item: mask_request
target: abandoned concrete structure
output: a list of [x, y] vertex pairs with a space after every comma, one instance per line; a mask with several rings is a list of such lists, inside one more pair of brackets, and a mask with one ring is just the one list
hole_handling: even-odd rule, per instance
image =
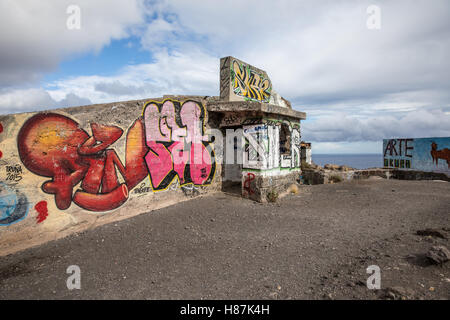
[[[220, 100], [214, 103], [208, 104], [208, 111], [212, 113], [218, 113], [220, 120], [219, 126], [227, 140], [224, 146], [232, 146], [231, 139], [236, 139], [230, 132], [242, 129], [244, 139], [243, 154], [236, 154], [235, 158], [243, 157], [243, 162], [224, 161], [224, 169], [223, 182], [225, 187], [236, 183], [241, 186], [242, 195], [259, 201], [265, 201], [268, 192], [279, 192], [295, 181], [299, 179], [301, 162], [300, 141], [300, 120], [305, 119], [307, 114], [292, 109], [290, 103], [273, 90], [271, 82], [265, 71], [261, 70], [232, 57], [225, 57], [220, 60]], [[236, 153], [243, 149], [235, 147]]]
[[299, 180], [301, 160], [301, 139], [300, 122], [307, 115], [292, 109], [289, 102], [276, 93], [266, 72], [232, 57], [220, 59], [220, 96], [213, 97], [191, 96], [164, 96], [160, 98], [121, 102], [0, 116], [0, 255], [6, 254], [109, 222], [123, 219], [169, 205], [198, 195], [225, 190], [237, 191], [245, 197], [264, 202], [270, 192], [280, 192], [294, 182]]
[[301, 158], [303, 162], [304, 160], [307, 164], [311, 165], [312, 163], [312, 156], [311, 143], [301, 141]]

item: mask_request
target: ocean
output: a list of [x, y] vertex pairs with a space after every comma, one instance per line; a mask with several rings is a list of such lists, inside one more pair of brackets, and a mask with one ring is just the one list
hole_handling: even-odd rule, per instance
[[376, 167], [383, 167], [383, 158], [381, 154], [316, 154], [312, 153], [312, 161], [316, 164], [322, 166], [326, 164], [330, 164], [345, 165], [353, 168], [360, 169], [364, 169]]

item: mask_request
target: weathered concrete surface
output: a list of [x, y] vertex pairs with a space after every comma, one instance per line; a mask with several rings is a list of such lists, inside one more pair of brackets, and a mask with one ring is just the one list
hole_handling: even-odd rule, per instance
[[[375, 264], [381, 267], [381, 288], [400, 287], [415, 299], [450, 299], [450, 262], [441, 267], [426, 264], [425, 254], [432, 245], [443, 245], [449, 247], [448, 241], [440, 238], [418, 236], [415, 231], [426, 228], [439, 229], [449, 234], [450, 220], [450, 183], [435, 181], [402, 181], [371, 178], [367, 180], [312, 186], [301, 186], [299, 195], [289, 195], [276, 204], [263, 204], [222, 194], [198, 198], [133, 218], [109, 224], [0, 259], [0, 299], [76, 299], [80, 298], [143, 299], [217, 298], [254, 299], [361, 299], [378, 299], [378, 292], [366, 289], [366, 267]], [[78, 265], [81, 269], [81, 290], [69, 291], [66, 287], [68, 265]]]
[[[213, 119], [209, 121], [205, 97], [180, 97], [160, 98], [109, 103], [39, 112], [4, 115], [0, 116], [0, 256], [65, 236], [69, 234], [173, 204], [207, 192], [216, 192], [221, 189], [221, 162], [211, 161], [211, 170], [205, 170], [206, 181], [200, 178], [200, 170], [191, 169], [188, 176], [185, 171], [187, 166], [174, 172], [172, 153], [159, 151], [161, 162], [156, 159], [146, 160], [150, 152], [149, 142], [161, 148], [160, 139], [151, 137], [160, 135], [160, 126], [164, 127], [168, 139], [170, 129], [160, 120], [163, 116], [154, 108], [146, 114], [146, 103], [155, 105], [155, 101], [176, 104], [177, 110], [169, 108], [173, 119], [179, 119], [182, 111], [184, 120], [191, 123], [190, 128], [197, 128], [195, 121], [200, 120], [202, 132], [211, 127], [218, 127], [218, 122]], [[213, 154], [214, 144], [208, 144], [208, 154]], [[160, 172], [164, 173], [163, 180], [155, 178]], [[181, 125], [180, 121], [172, 124], [173, 128]], [[220, 158], [223, 150], [216, 150]], [[171, 137], [167, 142], [175, 144]], [[197, 181], [193, 181], [193, 176], [197, 176]], [[93, 146], [92, 139], [98, 143]], [[191, 145], [192, 141], [184, 145]], [[196, 105], [197, 111], [192, 108]], [[155, 179], [151, 178], [153, 172]]]
[[276, 115], [280, 115], [302, 120], [306, 119], [306, 113], [287, 108], [281, 107], [277, 105], [268, 104], [255, 101], [234, 101], [230, 102], [216, 101], [211, 101], [206, 105], [207, 111], [220, 112], [256, 112]]
[[377, 168], [357, 170], [345, 166], [331, 165], [325, 165], [325, 168], [315, 168], [311, 167], [302, 169], [302, 179], [305, 184], [313, 184], [311, 185], [331, 183], [329, 182], [333, 180], [333, 177], [338, 177], [343, 181], [366, 179], [373, 177], [379, 177], [387, 179], [410, 180], [435, 180], [450, 181], [450, 177], [443, 173], [407, 170], [401, 170], [385, 168]]

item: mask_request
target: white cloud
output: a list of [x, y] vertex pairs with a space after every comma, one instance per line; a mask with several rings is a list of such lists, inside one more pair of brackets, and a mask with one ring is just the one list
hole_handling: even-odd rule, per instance
[[163, 95], [177, 94], [218, 95], [219, 91], [219, 61], [194, 48], [183, 52], [173, 52], [169, 54], [166, 50], [161, 50], [155, 53], [153, 63], [128, 66], [119, 71], [116, 75], [106, 77], [100, 76], [83, 76], [60, 80], [49, 84], [47, 91], [54, 99], [59, 100], [71, 92], [81, 97], [85, 97], [96, 103], [109, 102], [120, 100], [127, 100], [159, 97]]
[[80, 97], [70, 91], [58, 100], [53, 99], [47, 91], [42, 88], [32, 88], [30, 89], [24, 89], [10, 90], [6, 92], [0, 92], [0, 113], [8, 114], [9, 113], [16, 113], [52, 109], [59, 107], [68, 107], [92, 104], [90, 100], [85, 98]]
[[[61, 101], [71, 93], [98, 103], [175, 94], [219, 95], [219, 57], [233, 55], [267, 71], [272, 80], [275, 90], [292, 101], [294, 108], [309, 113], [303, 131], [305, 139], [334, 144], [338, 141], [375, 141], [392, 136], [409, 136], [450, 135], [448, 125], [450, 106], [450, 31], [450, 4], [447, 0], [417, 1], [360, 0], [324, 1], [255, 0], [241, 1], [165, 0], [146, 2], [146, 7], [140, 8], [137, 0], [131, 4], [118, 1], [112, 6], [109, 1], [82, 2], [95, 19], [86, 18], [84, 33], [61, 32], [56, 25], [65, 24], [66, 12], [51, 19], [64, 6], [35, 9], [38, 19], [30, 15], [29, 11], [39, 5], [29, 2], [22, 21], [18, 10], [9, 12], [16, 21], [2, 20], [0, 26], [14, 26], [15, 37], [8, 38], [4, 28], [0, 28], [0, 39], [5, 38], [10, 45], [9, 53], [0, 53], [0, 65], [3, 71], [0, 81], [5, 80], [36, 79], [40, 71], [52, 70], [64, 56], [88, 50], [98, 50], [112, 39], [126, 37], [131, 31], [140, 36], [142, 48], [151, 52], [152, 62], [109, 71], [112, 76], [89, 76], [77, 75], [45, 84], [47, 94], [55, 101]], [[381, 7], [381, 31], [367, 30], [367, 7], [374, 4]], [[51, 20], [43, 25], [50, 32], [44, 36], [37, 31], [36, 20]], [[5, 1], [9, 9], [17, 7], [16, 2]], [[145, 14], [150, 22], [145, 25], [141, 16]], [[0, 106], [4, 105], [5, 96], [0, 95]], [[43, 103], [47, 96], [40, 92]]]
[[[129, 28], [144, 21], [141, 9], [141, 0], [76, 0], [41, 1], [27, 0], [1, 0], [0, 5], [0, 39], [1, 43], [0, 58], [0, 86], [12, 86], [38, 80], [43, 72], [50, 72], [55, 70], [63, 59], [71, 56], [89, 51], [97, 52], [112, 40], [127, 37], [130, 33]], [[79, 5], [81, 12], [81, 29], [68, 30], [66, 22], [70, 15], [66, 13], [67, 7], [72, 4]]]
[[340, 143], [332, 142], [314, 142], [311, 147], [313, 158], [314, 162], [314, 154], [353, 154], [357, 153], [362, 154], [367, 153], [382, 153], [382, 141], [359, 141], [357, 142], [338, 142]]
[[[423, 0], [412, 2], [403, 0], [393, 1], [376, 1], [382, 11], [382, 28], [378, 31], [368, 30], [366, 26], [368, 15], [366, 10], [374, 1], [290, 1], [191, 1], [174, 0], [162, 1], [158, 10], [173, 13], [178, 18], [171, 22], [165, 21], [165, 28], [153, 28], [152, 37], [169, 39], [170, 45], [182, 45], [187, 29], [192, 38], [203, 36], [207, 39], [196, 43], [201, 47], [216, 56], [234, 55], [268, 71], [276, 88], [281, 94], [294, 101], [296, 106], [334, 104], [339, 101], [382, 100], [396, 94], [407, 95], [424, 93], [421, 99], [436, 99], [450, 89], [450, 62], [447, 57], [450, 50], [450, 3], [445, 0], [427, 1]], [[445, 94], [439, 102], [449, 102], [449, 94]], [[178, 30], [184, 30], [183, 36], [176, 37]]]
[[345, 113], [336, 113], [332, 115], [323, 116], [313, 121], [303, 123], [303, 138], [309, 141], [320, 142], [333, 142], [346, 141], [350, 142], [371, 141], [379, 141], [389, 138], [407, 137], [411, 138], [443, 136], [450, 136], [450, 115], [438, 109], [436, 110], [421, 110], [410, 112], [398, 117], [390, 115], [381, 115], [362, 119]]

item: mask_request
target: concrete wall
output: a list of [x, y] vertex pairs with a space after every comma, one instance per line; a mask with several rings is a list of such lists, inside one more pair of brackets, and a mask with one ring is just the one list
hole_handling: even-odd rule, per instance
[[304, 184], [312, 185], [321, 184], [333, 183], [335, 177], [339, 177], [341, 181], [362, 180], [372, 177], [380, 177], [386, 179], [411, 180], [433, 180], [450, 181], [450, 176], [443, 173], [421, 171], [380, 168], [373, 168], [375, 169], [354, 170], [350, 169], [346, 170], [307, 169], [303, 170], [301, 179]]
[[[209, 118], [205, 106], [207, 101], [199, 97], [188, 99], [174, 97], [167, 99], [142, 100], [55, 110], [48, 112], [26, 113], [0, 116], [0, 255], [6, 254], [109, 222], [119, 220], [156, 209], [206, 193], [219, 191], [221, 187], [221, 165], [216, 163], [214, 143], [209, 142], [205, 132], [210, 127], [220, 125]], [[195, 150], [199, 151], [202, 156], [199, 161], [193, 161], [198, 155]]]
[[437, 138], [401, 139], [387, 139], [383, 140], [384, 168], [394, 168], [400, 170], [410, 170], [443, 173], [450, 177], [450, 137], [446, 138]]
[[[244, 196], [264, 202], [269, 191], [283, 192], [285, 187], [299, 178], [300, 168], [300, 120], [306, 118], [306, 114], [292, 109], [289, 102], [276, 93], [266, 72], [232, 57], [221, 58], [220, 97], [168, 96], [156, 99], [132, 101], [63, 109], [51, 111], [0, 116], [0, 255], [6, 254], [109, 222], [126, 218], [179, 202], [194, 196], [222, 190], [222, 179], [242, 192]], [[227, 135], [228, 129], [240, 129], [239, 141], [247, 147], [239, 150], [240, 161], [235, 164], [227, 162], [225, 174], [222, 169], [223, 157], [227, 139], [235, 139]]]

